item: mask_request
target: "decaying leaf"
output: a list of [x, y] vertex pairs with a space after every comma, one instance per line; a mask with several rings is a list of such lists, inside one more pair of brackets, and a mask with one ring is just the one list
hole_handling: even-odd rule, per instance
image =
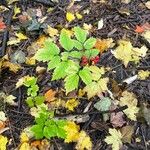
[[48, 25], [47, 30], [46, 28], [46, 33], [50, 35], [49, 36], [53, 38], [53, 37], [58, 36], [58, 30]]
[[73, 111], [74, 111], [75, 108], [79, 105], [79, 101], [75, 99], [71, 99], [67, 101], [65, 106], [68, 110]]
[[148, 31], [145, 31], [142, 35], [150, 44], [150, 30], [146, 30]]
[[0, 121], [5, 122], [7, 119], [4, 112], [2, 111], [0, 111]]
[[16, 97], [12, 95], [8, 95], [7, 97], [6, 95], [5, 102], [11, 105], [16, 106], [18, 104], [14, 101], [16, 98]]
[[150, 8], [150, 1], [147, 1], [145, 4], [145, 5], [149, 10]]
[[102, 78], [97, 81], [99, 82], [95, 82], [95, 81], [87, 85], [84, 89], [85, 92], [87, 92], [88, 98], [89, 99], [94, 96], [100, 93], [104, 92], [108, 90], [107, 85], [107, 84], [109, 80], [108, 78]]
[[49, 102], [53, 101], [55, 98], [56, 91], [54, 91], [51, 89], [47, 91], [44, 95], [46, 101]]
[[26, 76], [24, 76], [17, 81], [16, 85], [16, 89], [22, 86], [23, 86], [24, 82], [30, 78], [30, 76], [28, 75]]
[[121, 106], [125, 106], [126, 105], [129, 107], [126, 109], [122, 111], [127, 115], [127, 117], [130, 119], [136, 121], [136, 114], [138, 113], [139, 109], [137, 106], [137, 102], [138, 102], [134, 94], [127, 91], [125, 91], [122, 93], [122, 97], [120, 98], [119, 105]]
[[2, 67], [5, 68], [9, 68], [9, 70], [15, 73], [19, 71], [21, 68], [22, 67], [18, 64], [12, 63], [8, 61], [4, 61], [2, 64]]
[[122, 141], [125, 143], [131, 143], [132, 135], [134, 132], [134, 126], [130, 126], [128, 125], [122, 128], [121, 129], [122, 137]]
[[108, 136], [105, 138], [105, 142], [108, 144], [111, 144], [112, 146], [112, 150], [120, 150], [120, 149], [122, 145], [122, 135], [120, 131], [115, 129], [111, 129], [111, 127], [109, 130], [110, 136]]
[[90, 138], [85, 131], [81, 131], [79, 134], [79, 137], [77, 141], [76, 148], [78, 150], [86, 150], [84, 149], [88, 150], [92, 150], [92, 143]]
[[112, 54], [118, 59], [122, 61], [123, 61], [123, 63], [125, 66], [126, 68], [128, 64], [131, 60], [132, 61], [136, 63], [138, 63], [139, 62], [141, 58], [146, 56], [146, 53], [148, 49], [144, 46], [143, 46], [140, 48], [133, 47], [130, 41], [122, 40], [121, 39], [118, 43], [119, 45], [113, 52], [112, 50]]
[[122, 112], [118, 112], [116, 113], [111, 113], [110, 118], [110, 122], [111, 122], [113, 127], [116, 128], [117, 127], [121, 127], [126, 123], [123, 117], [124, 113]]
[[107, 38], [109, 39], [97, 39], [95, 46], [96, 50], [97, 49], [102, 53], [108, 49], [109, 48], [113, 47], [114, 46], [112, 38]]

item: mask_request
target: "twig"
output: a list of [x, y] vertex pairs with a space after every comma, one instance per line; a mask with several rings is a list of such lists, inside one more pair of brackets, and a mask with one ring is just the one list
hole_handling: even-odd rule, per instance
[[[56, 4], [53, 2], [49, 0], [32, 0], [32, 1], [43, 4], [44, 5], [51, 6], [49, 7], [54, 7]], [[31, 0], [29, 0], [29, 1], [30, 1]]]
[[90, 115], [95, 114], [99, 114], [112, 113], [116, 113], [124, 110], [128, 108], [128, 106], [126, 105], [124, 106], [123, 106], [114, 110], [102, 111], [98, 111], [86, 112], [84, 113], [85, 112], [81, 113], [65, 114], [61, 115], [59, 114], [55, 114], [55, 117], [59, 117], [62, 118], [60, 117], [64, 118], [70, 116], [84, 115]]
[[14, 6], [10, 11], [7, 22], [6, 25], [7, 23], [7, 28], [3, 34], [3, 36], [2, 40], [3, 38], [2, 45], [0, 48], [0, 57], [3, 57], [5, 54], [6, 49], [7, 45], [7, 43], [9, 35], [9, 30], [8, 30], [11, 24], [12, 17], [14, 12]]

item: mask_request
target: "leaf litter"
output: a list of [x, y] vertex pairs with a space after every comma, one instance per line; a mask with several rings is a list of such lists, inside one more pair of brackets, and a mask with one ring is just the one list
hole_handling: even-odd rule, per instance
[[[149, 149], [148, 143], [150, 136], [147, 134], [150, 122], [149, 115], [149, 104], [150, 94], [149, 78], [150, 74], [149, 65], [150, 32], [148, 15], [149, 13], [149, 2], [145, 1], [134, 1], [130, 0], [124, 1], [93, 1], [89, 2], [83, 1], [76, 1], [60, 3], [58, 8], [57, 5], [58, 1], [50, 2], [46, 0], [42, 1], [21, 4], [20, 1], [8, 0], [8, 7], [14, 11], [10, 28], [6, 24], [10, 21], [5, 15], [9, 14], [9, 10], [5, 2], [1, 5], [2, 15], [0, 22], [0, 32], [5, 36], [0, 36], [0, 54], [2, 50], [6, 54], [0, 58], [0, 90], [4, 93], [0, 98], [1, 102], [0, 107], [1, 116], [0, 121], [0, 149], [13, 149], [17, 148], [21, 150], [28, 149], [47, 149], [51, 148], [66, 149], [69, 145], [71, 149], [84, 150], [84, 149], [91, 150], [100, 147], [99, 149], [106, 149], [111, 147], [114, 150], [118, 150], [125, 147], [135, 149], [142, 147], [142, 149]], [[85, 56], [80, 53], [84, 47], [87, 51]], [[92, 125], [99, 123], [98, 129]], [[64, 61], [59, 69], [58, 67], [61, 61]], [[36, 139], [36, 136], [43, 138]], [[53, 73], [55, 66], [57, 69]], [[41, 131], [39, 127], [44, 128]], [[49, 55], [52, 51], [52, 55]]]

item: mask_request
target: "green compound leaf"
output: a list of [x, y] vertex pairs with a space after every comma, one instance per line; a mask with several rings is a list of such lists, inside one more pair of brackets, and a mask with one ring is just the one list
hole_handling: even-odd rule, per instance
[[34, 107], [34, 102], [32, 97], [27, 97], [26, 102], [27, 103], [29, 107]]
[[33, 125], [31, 128], [32, 133], [33, 132], [36, 139], [42, 139], [44, 135], [43, 134], [43, 126], [39, 125]]
[[52, 81], [55, 80], [57, 80], [65, 77], [67, 74], [65, 70], [68, 68], [68, 61], [63, 61], [65, 62], [61, 62], [55, 69], [52, 76]]
[[55, 137], [56, 135], [56, 133], [57, 127], [53, 125], [49, 126], [45, 126], [43, 130], [43, 135], [48, 139], [52, 138], [50, 137]]
[[96, 56], [100, 53], [99, 52], [97, 49], [92, 49], [90, 50], [86, 50], [84, 54], [87, 58], [95, 57]]
[[82, 56], [82, 53], [78, 51], [74, 51], [70, 52], [69, 56], [73, 57], [74, 58], [79, 58], [79, 60]]
[[29, 87], [36, 84], [37, 80], [37, 78], [33, 77], [32, 77], [28, 78], [28, 79], [24, 81], [24, 85], [27, 87]]
[[86, 49], [90, 49], [93, 48], [96, 42], [96, 39], [94, 38], [90, 38], [87, 40], [86, 41], [84, 44], [84, 48]]
[[61, 56], [54, 56], [48, 64], [48, 70], [50, 70], [55, 68], [59, 65], [61, 60], [60, 57]]
[[44, 61], [42, 62], [50, 61], [53, 57], [54, 55], [58, 55], [60, 51], [60, 50], [57, 46], [57, 45], [52, 42], [48, 40], [47, 40], [44, 45], [44, 48], [38, 50], [34, 57], [39, 61]]
[[65, 31], [61, 31], [60, 38], [60, 43], [63, 48], [68, 51], [72, 50], [74, 46], [74, 42], [73, 41]]
[[80, 77], [76, 74], [72, 74], [68, 76], [67, 76], [64, 81], [65, 81], [65, 84], [66, 94], [72, 91], [73, 90], [78, 88], [79, 78]]
[[83, 44], [80, 42], [76, 40], [73, 40], [74, 44], [74, 47], [79, 50], [82, 50], [83, 48]]
[[41, 105], [44, 101], [44, 96], [36, 96], [34, 99], [36, 105]]
[[79, 71], [79, 75], [84, 83], [87, 85], [91, 83], [92, 81], [92, 75], [89, 69], [85, 68], [82, 69], [84, 70]]
[[60, 53], [60, 49], [59, 48], [56, 44], [49, 40], [47, 40], [46, 42], [45, 40], [44, 47], [45, 49], [49, 49], [50, 53], [50, 55], [58, 55]]
[[79, 42], [84, 43], [86, 39], [87, 35], [87, 31], [84, 30], [79, 27], [74, 27], [74, 32], [75, 36]]

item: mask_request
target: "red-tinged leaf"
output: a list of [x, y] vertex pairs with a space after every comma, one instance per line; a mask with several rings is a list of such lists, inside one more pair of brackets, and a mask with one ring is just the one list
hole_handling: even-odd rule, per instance
[[6, 27], [5, 23], [1, 21], [0, 22], [0, 29], [5, 29]]
[[137, 33], [143, 33], [144, 32], [144, 28], [142, 26], [138, 26], [137, 24], [135, 31]]

